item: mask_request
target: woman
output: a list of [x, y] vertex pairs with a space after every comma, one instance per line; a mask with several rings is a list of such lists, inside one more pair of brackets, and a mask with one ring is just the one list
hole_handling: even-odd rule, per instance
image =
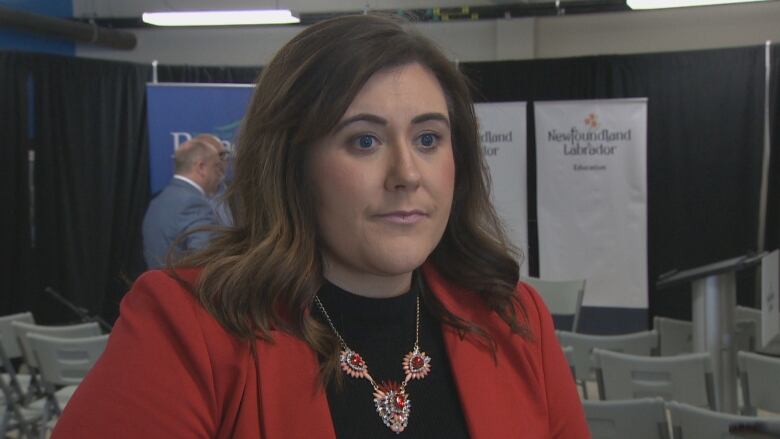
[[278, 438], [386, 437], [589, 438], [573, 379], [554, 335], [550, 315], [535, 292], [518, 281], [518, 269], [490, 202], [474, 113], [465, 79], [430, 42], [403, 27], [397, 20], [372, 16], [349, 16], [326, 21], [307, 28], [284, 47], [262, 73], [246, 116], [235, 163], [235, 178], [227, 193], [236, 225], [215, 238], [208, 248], [179, 263], [178, 268], [144, 274], [126, 297], [105, 354], [71, 400], [53, 437]]

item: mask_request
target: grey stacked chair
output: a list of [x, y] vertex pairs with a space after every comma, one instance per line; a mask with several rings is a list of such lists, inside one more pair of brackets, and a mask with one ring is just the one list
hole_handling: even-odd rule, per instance
[[680, 354], [693, 353], [693, 326], [692, 322], [688, 321], [659, 316], [655, 316], [653, 320], [653, 329], [657, 331], [659, 336], [659, 347], [658, 354], [661, 356], [668, 356]]
[[743, 400], [743, 414], [750, 415], [757, 415], [757, 409], [776, 413], [780, 413], [780, 359], [754, 353], [740, 351], [737, 355], [738, 367], [740, 378]]
[[12, 437], [25, 438], [32, 438], [37, 437], [44, 411], [32, 409], [22, 406], [16, 398], [15, 391], [4, 381], [0, 379], [0, 390], [4, 396], [6, 398], [0, 411], [0, 437], [4, 438], [8, 437], [8, 433], [14, 429], [15, 433]]
[[735, 325], [735, 342], [736, 350], [764, 353], [772, 355], [780, 356], [780, 345], [774, 343], [766, 347], [762, 346], [762, 338], [761, 334], [762, 328], [762, 311], [759, 309], [741, 306], [737, 306], [734, 313]]
[[[12, 326], [12, 322], [23, 322], [33, 324], [34, 320], [33, 315], [29, 312], [24, 312], [0, 317], [0, 337], [2, 337], [2, 342], [0, 345], [7, 357], [12, 362], [18, 359], [22, 359], [22, 353], [14, 331]], [[12, 366], [11, 370], [7, 369], [0, 377], [3, 380], [15, 391], [23, 394], [27, 394], [31, 381], [31, 375], [19, 373]]]
[[[41, 395], [40, 389], [38, 389], [37, 382], [38, 364], [36, 358], [32, 353], [27, 335], [33, 333], [64, 338], [75, 338], [96, 336], [102, 334], [98, 324], [93, 322], [80, 324], [60, 326], [49, 326], [39, 325], [18, 321], [12, 321], [11, 325], [13, 329], [23, 357], [24, 361], [30, 369], [34, 382], [25, 398], [25, 402], [29, 402]], [[68, 388], [58, 393], [65, 399], [69, 399]]]
[[595, 335], [575, 333], [564, 331], [555, 331], [561, 345], [573, 347], [573, 362], [576, 381], [583, 388], [583, 397], [588, 398], [587, 381], [595, 381], [594, 367], [591, 357], [592, 351], [596, 348], [639, 355], [650, 356], [658, 349], [658, 333], [653, 330], [619, 335]]
[[[667, 402], [674, 439], [721, 439], [774, 438], [780, 436], [780, 419], [762, 418], [722, 413], [677, 402]], [[730, 433], [730, 428], [741, 428], [743, 434]]]
[[0, 386], [2, 390], [0, 394], [0, 404], [3, 408], [3, 412], [0, 416], [0, 437], [5, 438], [7, 430], [16, 430], [19, 437], [32, 437], [42, 414], [42, 410], [30, 410], [24, 406], [25, 396], [30, 391], [31, 377], [29, 373], [20, 373], [13, 364], [14, 360], [22, 359], [22, 354], [13, 329], [10, 322], [17, 321], [34, 323], [33, 314], [25, 312], [0, 317]]
[[669, 357], [648, 357], [608, 351], [601, 349], [593, 349], [593, 355], [601, 398], [608, 400], [631, 399], [647, 397], [660, 397], [668, 401], [678, 401], [701, 407], [716, 409], [711, 359], [708, 353], [683, 354]]
[[[586, 280], [558, 281], [552, 281], [535, 278], [521, 278], [522, 281], [532, 286], [539, 294], [555, 320], [556, 329], [577, 332], [579, 328], [581, 306], [585, 292]], [[571, 324], [566, 324], [563, 320], [571, 320]]]
[[747, 307], [737, 306], [734, 315], [734, 343], [736, 351], [747, 351], [754, 352], [760, 342], [761, 318], [761, 311]]
[[[109, 335], [101, 335], [79, 338], [65, 338], [55, 337], [34, 333], [28, 333], [27, 337], [30, 348], [36, 359], [42, 382], [46, 391], [47, 405], [44, 415], [44, 425], [51, 426], [49, 419], [58, 416], [75, 389], [98, 359], [105, 349]], [[41, 431], [42, 438], [46, 431]], [[63, 388], [58, 392], [57, 387]], [[69, 389], [63, 393], [62, 389]]]
[[573, 347], [569, 346], [562, 346], [562, 350], [569, 366], [576, 381], [576, 374], [573, 354], [574, 356], [574, 351]]
[[632, 400], [598, 401], [583, 400], [583, 405], [587, 422], [593, 439], [670, 439], [669, 431], [664, 402], [661, 398], [644, 398]]

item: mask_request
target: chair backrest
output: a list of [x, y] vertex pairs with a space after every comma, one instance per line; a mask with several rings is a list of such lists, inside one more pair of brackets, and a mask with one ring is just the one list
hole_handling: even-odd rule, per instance
[[0, 335], [2, 335], [2, 348], [9, 359], [13, 359], [21, 357], [22, 355], [15, 333], [12, 327], [12, 322], [17, 321], [35, 324], [33, 316], [30, 312], [24, 312], [0, 317]]
[[583, 405], [587, 422], [593, 439], [669, 439], [669, 432], [664, 401], [660, 398], [641, 398], [643, 399], [604, 401], [583, 400]]
[[74, 338], [95, 336], [101, 334], [100, 328], [98, 324], [94, 322], [62, 326], [46, 326], [31, 324], [23, 322], [13, 321], [12, 325], [22, 353], [25, 363], [31, 367], [38, 368], [37, 362], [30, 348], [27, 335], [30, 333], [40, 334], [63, 338]]
[[691, 353], [693, 352], [693, 327], [692, 322], [688, 321], [659, 316], [655, 316], [653, 320], [653, 329], [657, 331], [659, 335], [659, 355], [664, 356]]
[[585, 291], [586, 285], [586, 280], [558, 281], [552, 281], [535, 278], [524, 278], [520, 280], [531, 285], [539, 294], [553, 316], [562, 316], [566, 317], [571, 316], [572, 322], [571, 327], [557, 327], [561, 325], [556, 322], [557, 329], [571, 330], [573, 332], [577, 332], [579, 328], [580, 316], [580, 312]]
[[775, 356], [780, 356], [780, 343], [776, 342], [772, 343], [767, 346], [763, 346], [762, 333], [762, 311], [759, 309], [741, 306], [736, 306], [734, 316], [736, 329], [735, 330], [735, 342], [736, 350], [764, 353]]
[[608, 351], [597, 348], [593, 350], [593, 356], [596, 367], [596, 373], [601, 397], [608, 400], [619, 399], [631, 399], [647, 397], [661, 397], [668, 401], [679, 401], [702, 407], [716, 409], [715, 403], [711, 361], [709, 353], [684, 354], [667, 357], [647, 357]]
[[584, 381], [594, 378], [591, 354], [594, 348], [598, 348], [618, 352], [623, 352], [638, 355], [650, 356], [658, 347], [658, 333], [652, 330], [618, 335], [597, 335], [574, 333], [566, 331], [556, 331], [561, 346], [569, 346], [573, 348], [573, 362], [577, 380]]
[[574, 348], [570, 346], [562, 346], [562, 350], [569, 366], [575, 379], [576, 379], [576, 374], [574, 362]]
[[751, 351], [755, 351], [760, 344], [761, 340], [761, 333], [762, 317], [761, 310], [742, 306], [736, 306], [734, 313], [734, 322], [735, 326], [734, 337], [736, 350]]
[[61, 386], [79, 384], [84, 377], [100, 356], [104, 350], [109, 336], [108, 334], [88, 337], [70, 338], [62, 338], [33, 333], [29, 333], [27, 337], [37, 361], [42, 379], [51, 384]]
[[758, 418], [750, 416], [743, 416], [712, 411], [682, 403], [670, 402], [666, 404], [669, 413], [674, 439], [698, 439], [702, 438], [713, 439], [743, 439], [749, 437], [775, 437], [777, 436], [749, 435], [740, 435], [728, 433], [731, 426], [763, 426], [780, 430], [780, 420], [768, 418]]
[[759, 354], [740, 351], [737, 356], [744, 406], [743, 412], [746, 414], [755, 415], [757, 409], [780, 413], [780, 358], [774, 358]]
[[734, 321], [743, 320], [748, 320], [753, 321], [760, 326], [762, 318], [761, 310], [749, 307], [741, 306], [736, 306], [734, 313]]

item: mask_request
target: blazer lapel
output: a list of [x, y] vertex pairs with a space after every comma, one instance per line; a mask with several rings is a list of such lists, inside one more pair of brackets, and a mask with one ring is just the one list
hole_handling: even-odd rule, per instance
[[[517, 379], [506, 366], [507, 358], [498, 353], [499, 365], [494, 359], [489, 349], [481, 339], [469, 334], [463, 340], [454, 328], [443, 324], [443, 336], [453, 374], [469, 430], [470, 437], [474, 439], [506, 437], [507, 432], [523, 432], [522, 417], [518, 411], [522, 404], [519, 396], [508, 390], [513, 387], [508, 384]], [[493, 336], [499, 335], [494, 328], [487, 327], [495, 323], [503, 325], [503, 321], [488, 309], [475, 294], [450, 284], [439, 275], [430, 265], [426, 264], [423, 269], [427, 283], [433, 293], [449, 311], [460, 317], [478, 324]]]
[[316, 355], [306, 343], [297, 338], [276, 330], [273, 334], [274, 342], [258, 341], [256, 345], [258, 353], [257, 358], [259, 405], [258, 409], [261, 427], [261, 438], [268, 439], [287, 437], [312, 437], [328, 439], [335, 438], [335, 434], [326, 395], [319, 382], [318, 373], [318, 361]]

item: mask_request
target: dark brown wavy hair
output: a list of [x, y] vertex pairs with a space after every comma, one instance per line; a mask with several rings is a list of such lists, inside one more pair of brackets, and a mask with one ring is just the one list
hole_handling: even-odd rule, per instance
[[[304, 164], [309, 147], [330, 133], [368, 79], [379, 70], [417, 62], [430, 70], [441, 84], [449, 107], [456, 171], [454, 195], [450, 217], [443, 237], [428, 259], [444, 278], [475, 293], [518, 334], [530, 336], [525, 320], [525, 310], [515, 296], [519, 268], [489, 198], [489, 176], [482, 154], [475, 115], [467, 80], [429, 40], [412, 31], [401, 18], [364, 15], [339, 17], [310, 26], [285, 45], [261, 72], [239, 136], [233, 181], [226, 195], [235, 225], [218, 232], [208, 247], [179, 261], [176, 265], [204, 267], [192, 292], [204, 306], [228, 331], [245, 340], [270, 339], [271, 329], [286, 331], [303, 339], [323, 358], [322, 375], [326, 382], [337, 369], [339, 345], [331, 330], [310, 315], [314, 297], [323, 282], [322, 262], [318, 249], [318, 228]], [[458, 329], [462, 336], [473, 333], [495, 352], [495, 345], [485, 330], [449, 312], [431, 293], [423, 291], [423, 301], [441, 321]]]

